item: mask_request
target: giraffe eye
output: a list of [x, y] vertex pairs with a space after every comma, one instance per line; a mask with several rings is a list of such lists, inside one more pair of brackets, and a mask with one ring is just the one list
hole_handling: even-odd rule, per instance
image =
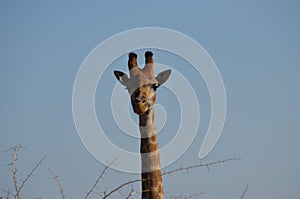
[[153, 90], [156, 91], [156, 89], [160, 86], [157, 84], [153, 84], [152, 87]]

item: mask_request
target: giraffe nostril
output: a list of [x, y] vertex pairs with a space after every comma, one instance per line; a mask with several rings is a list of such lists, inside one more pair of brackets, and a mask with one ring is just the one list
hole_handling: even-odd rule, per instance
[[142, 103], [143, 104], [147, 101], [145, 99], [135, 98], [134, 102], [137, 104]]

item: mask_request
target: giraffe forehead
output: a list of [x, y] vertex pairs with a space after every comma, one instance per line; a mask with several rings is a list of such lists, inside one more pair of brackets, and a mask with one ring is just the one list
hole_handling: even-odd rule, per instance
[[154, 77], [149, 77], [145, 75], [137, 75], [132, 77], [131, 76], [130, 85], [132, 87], [138, 88], [143, 87], [149, 85], [155, 84], [159, 83], [157, 81]]

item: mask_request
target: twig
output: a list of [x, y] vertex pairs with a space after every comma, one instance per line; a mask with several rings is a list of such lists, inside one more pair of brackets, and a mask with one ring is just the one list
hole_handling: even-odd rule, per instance
[[50, 168], [48, 168], [50, 173], [56, 181], [60, 191], [59, 191], [61, 195], [61, 198], [64, 199], [65, 198], [64, 191], [63, 187], [59, 179], [59, 176], [53, 172], [52, 171]]
[[10, 190], [8, 189], [6, 198], [9, 199], [10, 194]]
[[11, 193], [9, 189], [7, 190], [3, 189], [1, 190], [7, 194], [6, 197], [8, 199], [9, 199], [9, 196], [11, 196], [15, 198], [16, 198], [16, 195], [12, 193]]
[[249, 184], [249, 182], [248, 182], [245, 187], [240, 197], [240, 199], [244, 199], [245, 195], [248, 190]]
[[176, 196], [171, 196], [167, 198], [171, 199], [189, 199], [200, 196], [201, 195], [206, 194], [203, 192], [199, 193], [195, 193], [187, 196], [182, 195]]
[[229, 158], [229, 159], [214, 161], [215, 162], [203, 163], [197, 164], [185, 167], [183, 167], [169, 171], [163, 172], [162, 175], [168, 175], [179, 172], [179, 171], [188, 170], [200, 167], [205, 167], [209, 168], [209, 167], [214, 165], [217, 164], [224, 163], [230, 161], [237, 160], [241, 160], [237, 158]]
[[23, 182], [22, 183], [20, 187], [19, 186], [19, 191], [21, 191], [25, 184], [33, 174], [34, 172], [44, 160], [46, 158], [46, 154], [44, 157], [43, 155], [43, 158], [38, 162], [27, 176]]
[[[1, 151], [3, 152], [7, 152], [12, 151], [15, 149], [16, 145], [6, 150]], [[18, 148], [21, 148], [26, 149], [26, 148], [22, 146], [22, 145], [18, 143], [17, 146], [18, 144]]]
[[129, 199], [129, 198], [137, 193], [134, 189], [132, 183], [131, 185], [131, 189], [129, 193], [125, 199]]
[[106, 194], [104, 195], [103, 199], [107, 198], [109, 196], [123, 187], [127, 185], [132, 184], [143, 180], [139, 179], [135, 179], [137, 180], [132, 180], [124, 183], [120, 185]]
[[98, 178], [97, 179], [91, 188], [86, 194], [84, 198], [85, 199], [87, 199], [89, 196], [93, 191], [96, 187], [100, 180], [100, 178], [101, 180], [106, 171], [109, 167], [111, 165], [115, 162], [117, 158], [112, 161], [112, 162], [105, 166], [105, 167]]
[[13, 169], [12, 167], [13, 180], [16, 193], [16, 198], [21, 199], [20, 192], [20, 190], [18, 186], [17, 175], [16, 177], [17, 171], [16, 164], [18, 152], [19, 146], [19, 144], [18, 144], [14, 147], [13, 160]]

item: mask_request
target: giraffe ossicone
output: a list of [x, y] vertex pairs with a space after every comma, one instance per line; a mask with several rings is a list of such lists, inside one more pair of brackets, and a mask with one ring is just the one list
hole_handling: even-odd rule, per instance
[[114, 71], [115, 76], [120, 83], [125, 86], [129, 93], [133, 110], [139, 117], [139, 127], [141, 138], [140, 150], [141, 158], [142, 199], [163, 199], [164, 197], [160, 163], [159, 151], [156, 133], [156, 125], [154, 115], [154, 106], [156, 102], [156, 91], [158, 87], [167, 81], [171, 73], [171, 70], [166, 70], [159, 73], [155, 78], [154, 73], [154, 66], [153, 53], [148, 50], [145, 54], [145, 65], [142, 69], [137, 66], [137, 54], [133, 53], [129, 53], [128, 65], [129, 75], [120, 71]]

